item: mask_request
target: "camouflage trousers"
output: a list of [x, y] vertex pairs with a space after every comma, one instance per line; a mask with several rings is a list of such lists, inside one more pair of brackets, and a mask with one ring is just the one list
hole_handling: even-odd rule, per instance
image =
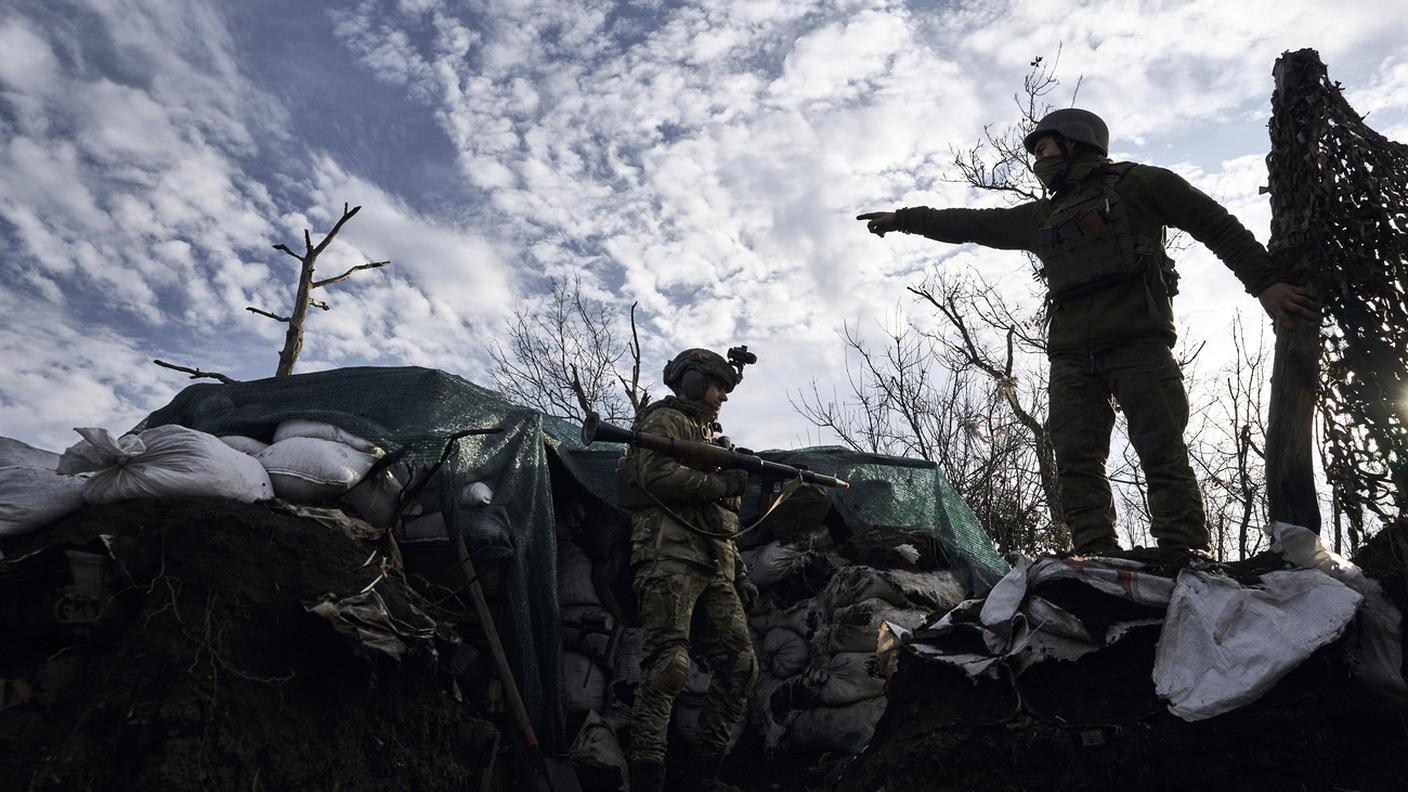
[[644, 637], [641, 681], [634, 700], [631, 728], [634, 761], [664, 762], [669, 722], [675, 697], [684, 689], [691, 663], [690, 650], [706, 659], [713, 673], [698, 723], [696, 751], [707, 756], [721, 756], [726, 750], [733, 730], [741, 718], [756, 681], [757, 669], [744, 610], [732, 581], [716, 573], [706, 573], [680, 561], [662, 561], [641, 564], [633, 581]]
[[1075, 551], [1089, 553], [1119, 549], [1114, 505], [1106, 468], [1117, 402], [1127, 419], [1130, 443], [1137, 453], [1146, 479], [1152, 533], [1160, 545], [1208, 549], [1209, 539], [1202, 499], [1183, 436], [1189, 417], [1189, 406], [1180, 371], [1170, 349], [1160, 341], [1131, 343], [1092, 355], [1056, 355], [1050, 361], [1050, 432], [1060, 479], [1064, 517], [1070, 529]]

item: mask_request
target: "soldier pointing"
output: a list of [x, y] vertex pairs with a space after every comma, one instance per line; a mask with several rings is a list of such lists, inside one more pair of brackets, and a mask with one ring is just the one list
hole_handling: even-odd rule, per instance
[[1049, 113], [1024, 140], [1028, 152], [1036, 157], [1033, 169], [1048, 191], [1048, 198], [1007, 208], [938, 210], [920, 206], [857, 216], [879, 237], [891, 231], [919, 234], [938, 241], [1031, 252], [1039, 258], [1048, 291], [1047, 351], [1050, 364], [1050, 430], [1060, 479], [1064, 517], [1077, 553], [1098, 554], [1119, 551], [1114, 508], [1106, 467], [1116, 402], [1127, 418], [1130, 437], [1147, 480], [1151, 530], [1161, 548], [1205, 553], [1210, 547], [1202, 500], [1183, 438], [1188, 419], [1188, 399], [1171, 349], [1176, 339], [1172, 301], [1179, 279], [1164, 249], [1165, 227], [1181, 228], [1207, 247], [1229, 268], [1276, 322], [1289, 327], [1296, 317], [1317, 321], [1319, 305], [1311, 291], [1282, 281], [1270, 256], [1254, 236], [1217, 202], [1168, 169], [1108, 159], [1109, 133], [1097, 115], [1077, 108]]

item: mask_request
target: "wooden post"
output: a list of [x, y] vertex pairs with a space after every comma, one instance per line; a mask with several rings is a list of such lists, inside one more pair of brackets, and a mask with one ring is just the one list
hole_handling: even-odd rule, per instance
[[[1318, 533], [1321, 524], [1313, 468], [1313, 429], [1318, 392], [1320, 344], [1319, 329], [1315, 323], [1297, 319], [1293, 328], [1277, 327], [1266, 438], [1266, 473], [1270, 519], [1304, 526]], [[1306, 181], [1313, 179], [1316, 162], [1314, 147], [1321, 120], [1304, 100], [1319, 84], [1313, 81], [1324, 69], [1313, 49], [1284, 53], [1273, 69], [1275, 85], [1270, 128], [1272, 151], [1268, 157], [1269, 183], [1273, 216], [1270, 250], [1288, 278], [1313, 285], [1320, 276], [1314, 258], [1317, 252], [1306, 233], [1313, 204], [1305, 199]]]

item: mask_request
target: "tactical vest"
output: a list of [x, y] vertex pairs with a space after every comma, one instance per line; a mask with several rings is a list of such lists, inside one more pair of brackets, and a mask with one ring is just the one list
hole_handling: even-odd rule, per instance
[[[634, 446], [628, 446], [625, 453], [617, 462], [615, 474], [618, 505], [629, 512], [655, 507], [655, 501], [645, 494], [636, 478], [640, 449]], [[640, 409], [632, 425], [632, 429], [638, 431], [646, 416], [657, 409], [674, 409], [690, 417], [694, 436], [685, 439], [701, 442], [714, 442], [717, 424], [707, 425], [700, 424], [700, 414], [697, 410], [673, 397], [668, 397]], [[662, 499], [667, 506], [690, 505], [677, 503], [670, 499]]]
[[1125, 205], [1113, 187], [1134, 167], [1134, 163], [1116, 163], [1095, 171], [1053, 202], [1053, 211], [1039, 230], [1037, 254], [1042, 263], [1041, 274], [1047, 282], [1048, 299], [1056, 301], [1073, 296], [1112, 280], [1141, 273], [1158, 277], [1170, 297], [1177, 293], [1176, 276], [1161, 242], [1132, 235]]

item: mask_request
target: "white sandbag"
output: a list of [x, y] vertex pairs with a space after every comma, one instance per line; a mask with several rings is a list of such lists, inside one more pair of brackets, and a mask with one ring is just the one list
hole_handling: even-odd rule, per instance
[[449, 534], [447, 530], [443, 514], [437, 511], [403, 521], [402, 541], [409, 543], [426, 542], [449, 542]]
[[760, 589], [766, 589], [776, 584], [807, 564], [814, 557], [814, 553], [805, 547], [774, 541], [748, 553], [744, 553], [751, 580]]
[[1157, 694], [1168, 700], [1171, 713], [1186, 721], [1201, 720], [1231, 711], [1256, 700], [1280, 679], [1321, 647], [1339, 638], [1345, 632], [1363, 597], [1330, 576], [1313, 569], [1276, 570], [1262, 575], [1257, 588], [1246, 588], [1228, 576], [1188, 569], [1179, 573], [1156, 650], [1153, 678]]
[[601, 711], [606, 703], [607, 673], [605, 668], [588, 657], [575, 652], [565, 651], [563, 655], [563, 666], [567, 708], [568, 712], [583, 712], [589, 710]]
[[800, 673], [806, 668], [809, 658], [808, 642], [798, 633], [786, 628], [778, 628], [769, 631], [764, 637], [762, 644], [762, 658], [764, 667], [768, 669], [775, 678], [784, 679], [792, 677]]
[[558, 542], [557, 575], [558, 599], [559, 605], [602, 605], [601, 601], [595, 590], [592, 580], [592, 563], [589, 557], [575, 544], [569, 541]]
[[481, 481], [476, 481], [465, 485], [461, 490], [459, 504], [467, 506], [474, 506], [489, 505], [493, 499], [493, 491], [488, 485]]
[[273, 436], [274, 444], [293, 438], [309, 438], [325, 440], [342, 444], [362, 452], [378, 457], [384, 453], [371, 442], [332, 424], [302, 419], [292, 419], [283, 422], [277, 428]]
[[803, 678], [806, 685], [817, 690], [822, 703], [830, 707], [843, 706], [884, 695], [885, 681], [879, 674], [878, 662], [874, 653], [856, 652], [841, 652], [812, 665], [806, 672]]
[[254, 456], [270, 446], [270, 444], [251, 437], [239, 435], [226, 435], [218, 437], [220, 441], [230, 447], [247, 455]]
[[839, 652], [876, 652], [883, 624], [887, 621], [911, 630], [921, 626], [929, 613], [924, 609], [898, 608], [879, 598], [872, 598], [842, 608], [833, 613], [824, 651], [831, 654]]
[[345, 444], [330, 440], [308, 437], [292, 437], [271, 444], [255, 457], [264, 467], [273, 483], [275, 493], [282, 499], [295, 502], [319, 502], [332, 499], [344, 493], [363, 477], [376, 462], [376, 457]]
[[136, 498], [208, 496], [251, 502], [273, 497], [274, 491], [268, 474], [257, 460], [231, 448], [212, 435], [177, 425], [163, 425], [132, 435], [116, 437], [102, 428], [80, 428], [76, 430], [84, 439], [67, 450], [59, 464], [60, 473], [94, 472], [84, 487], [84, 500], [90, 504], [101, 504]]
[[837, 751], [855, 754], [861, 753], [873, 737], [877, 725], [885, 710], [887, 699], [883, 696], [865, 700], [843, 707], [826, 707], [796, 712], [789, 722], [784, 746], [792, 751], [814, 753]]
[[380, 527], [389, 527], [393, 519], [401, 491], [401, 485], [388, 468], [363, 479], [338, 498], [338, 502], [352, 508], [362, 518], [373, 525]]
[[1272, 550], [1279, 553], [1289, 562], [1301, 567], [1316, 569], [1334, 578], [1360, 594], [1364, 598], [1356, 622], [1358, 630], [1347, 639], [1351, 672], [1358, 678], [1372, 686], [1401, 697], [1408, 691], [1402, 672], [1402, 614], [1377, 581], [1367, 578], [1356, 564], [1325, 547], [1317, 534], [1303, 527], [1277, 521], [1263, 530], [1272, 536]]
[[56, 471], [60, 459], [60, 454], [31, 446], [21, 441], [9, 438], [0, 437], [0, 467], [19, 466], [51, 471]]
[[61, 474], [53, 470], [18, 465], [0, 466], [0, 537], [14, 537], [21, 536], [82, 508], [84, 504], [83, 492], [86, 482], [82, 477]]

